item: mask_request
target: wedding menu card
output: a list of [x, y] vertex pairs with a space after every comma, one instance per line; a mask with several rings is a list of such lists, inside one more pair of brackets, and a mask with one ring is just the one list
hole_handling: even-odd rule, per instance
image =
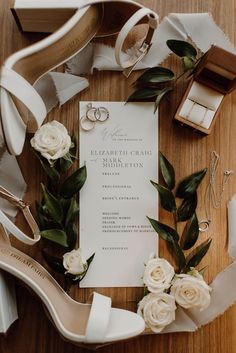
[[97, 102], [80, 102], [80, 118], [86, 116], [87, 103], [92, 103], [93, 107], [97, 108], [101, 106], [107, 108], [110, 117], [104, 122], [97, 121], [93, 129], [89, 131], [80, 130], [80, 166], [87, 165], [87, 180], [80, 192], [80, 246], [85, 259], [95, 252], [95, 257], [85, 277], [81, 282], [81, 287], [124, 287], [143, 286], [142, 279], [144, 267], [151, 253], [157, 252], [157, 236], [146, 216], [157, 218], [157, 204], [158, 197], [157, 192], [151, 184], [150, 180], [157, 181], [158, 141], [158, 125], [157, 114], [153, 114], [153, 103]]

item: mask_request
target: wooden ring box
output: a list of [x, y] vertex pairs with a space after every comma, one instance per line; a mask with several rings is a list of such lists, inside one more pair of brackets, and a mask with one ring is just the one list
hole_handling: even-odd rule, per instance
[[236, 55], [221, 48], [213, 45], [208, 52], [203, 57], [197, 67], [192, 80], [190, 82], [178, 108], [174, 118], [176, 120], [182, 124], [189, 126], [202, 133], [207, 135], [211, 133], [224, 100], [226, 96], [236, 88]]

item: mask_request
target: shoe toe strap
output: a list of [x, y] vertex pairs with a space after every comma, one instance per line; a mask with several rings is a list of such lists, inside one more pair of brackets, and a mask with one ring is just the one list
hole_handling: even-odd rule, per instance
[[104, 343], [109, 323], [111, 308], [111, 298], [94, 292], [93, 295], [92, 303], [89, 317], [86, 329], [85, 340], [88, 343]]
[[[147, 8], [143, 7], [134, 13], [125, 24], [119, 33], [116, 41], [115, 48], [115, 57], [117, 62], [122, 68], [127, 69], [123, 71], [125, 75], [128, 76], [136, 64], [145, 56], [149, 49], [151, 45], [153, 36], [158, 25], [159, 21], [158, 15], [153, 11]], [[122, 49], [124, 42], [132, 28], [140, 22], [146, 16], [148, 17], [148, 21], [149, 29], [147, 33], [146, 37], [140, 47], [137, 51], [137, 55], [130, 57], [126, 62], [122, 58]]]
[[34, 118], [38, 127], [40, 127], [47, 114], [46, 107], [41, 97], [31, 84], [19, 74], [15, 71], [7, 67], [3, 66], [1, 70], [0, 82], [0, 86], [14, 96], [21, 102], [25, 105], [30, 112]]

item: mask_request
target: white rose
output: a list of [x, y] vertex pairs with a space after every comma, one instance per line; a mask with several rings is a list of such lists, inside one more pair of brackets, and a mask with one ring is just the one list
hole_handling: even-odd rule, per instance
[[33, 137], [30, 142], [32, 147], [37, 151], [45, 158], [50, 162], [52, 160], [56, 160], [66, 155], [69, 151], [71, 144], [71, 138], [68, 133], [67, 129], [59, 122], [54, 120], [54, 121], [47, 123], [43, 125], [38, 129]]
[[193, 274], [184, 274], [176, 275], [173, 281], [173, 285], [171, 287], [171, 294], [174, 296], [177, 303], [184, 308], [188, 309], [191, 308], [197, 308], [201, 311], [208, 307], [210, 303], [211, 297], [210, 298], [211, 287], [207, 285], [202, 276], [195, 270], [190, 272], [188, 272]]
[[152, 258], [154, 259], [150, 259], [146, 265], [144, 273], [143, 280], [144, 283], [147, 287], [150, 292], [154, 293], [158, 293], [162, 292], [170, 287], [173, 276], [174, 277], [175, 273], [174, 269], [168, 261], [164, 259], [160, 258]]
[[142, 316], [145, 322], [147, 328], [150, 328], [153, 332], [158, 333], [162, 331], [164, 327], [168, 325], [175, 320], [175, 311], [176, 309], [175, 300], [173, 296], [166, 293], [149, 293], [140, 301], [138, 305], [138, 309], [137, 313]]
[[75, 275], [78, 277], [86, 271], [88, 266], [86, 261], [83, 260], [80, 247], [76, 251], [75, 249], [70, 252], [64, 254], [63, 257], [63, 265], [66, 270], [65, 274], [66, 273], [70, 273], [69, 274]]

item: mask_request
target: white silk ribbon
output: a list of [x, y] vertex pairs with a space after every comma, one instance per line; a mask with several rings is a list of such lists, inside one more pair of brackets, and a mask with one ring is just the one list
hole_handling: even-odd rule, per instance
[[[178, 13], [172, 13], [165, 17], [162, 21], [154, 34], [153, 43], [148, 53], [135, 68], [135, 70], [156, 66], [162, 63], [171, 53], [166, 44], [167, 39], [187, 40], [189, 37], [202, 52], [206, 52], [213, 43], [233, 53], [236, 53], [234, 46], [226, 36], [224, 32], [218, 27], [209, 13], [194, 13], [190, 14]], [[115, 60], [114, 48], [103, 44], [94, 43], [90, 43], [86, 48], [67, 62], [67, 72], [77, 75], [85, 74], [93, 72], [94, 69], [101, 70], [123, 70], [117, 64]], [[133, 48], [122, 54], [125, 61], [128, 57], [128, 55], [134, 55], [140, 46], [138, 42]]]

